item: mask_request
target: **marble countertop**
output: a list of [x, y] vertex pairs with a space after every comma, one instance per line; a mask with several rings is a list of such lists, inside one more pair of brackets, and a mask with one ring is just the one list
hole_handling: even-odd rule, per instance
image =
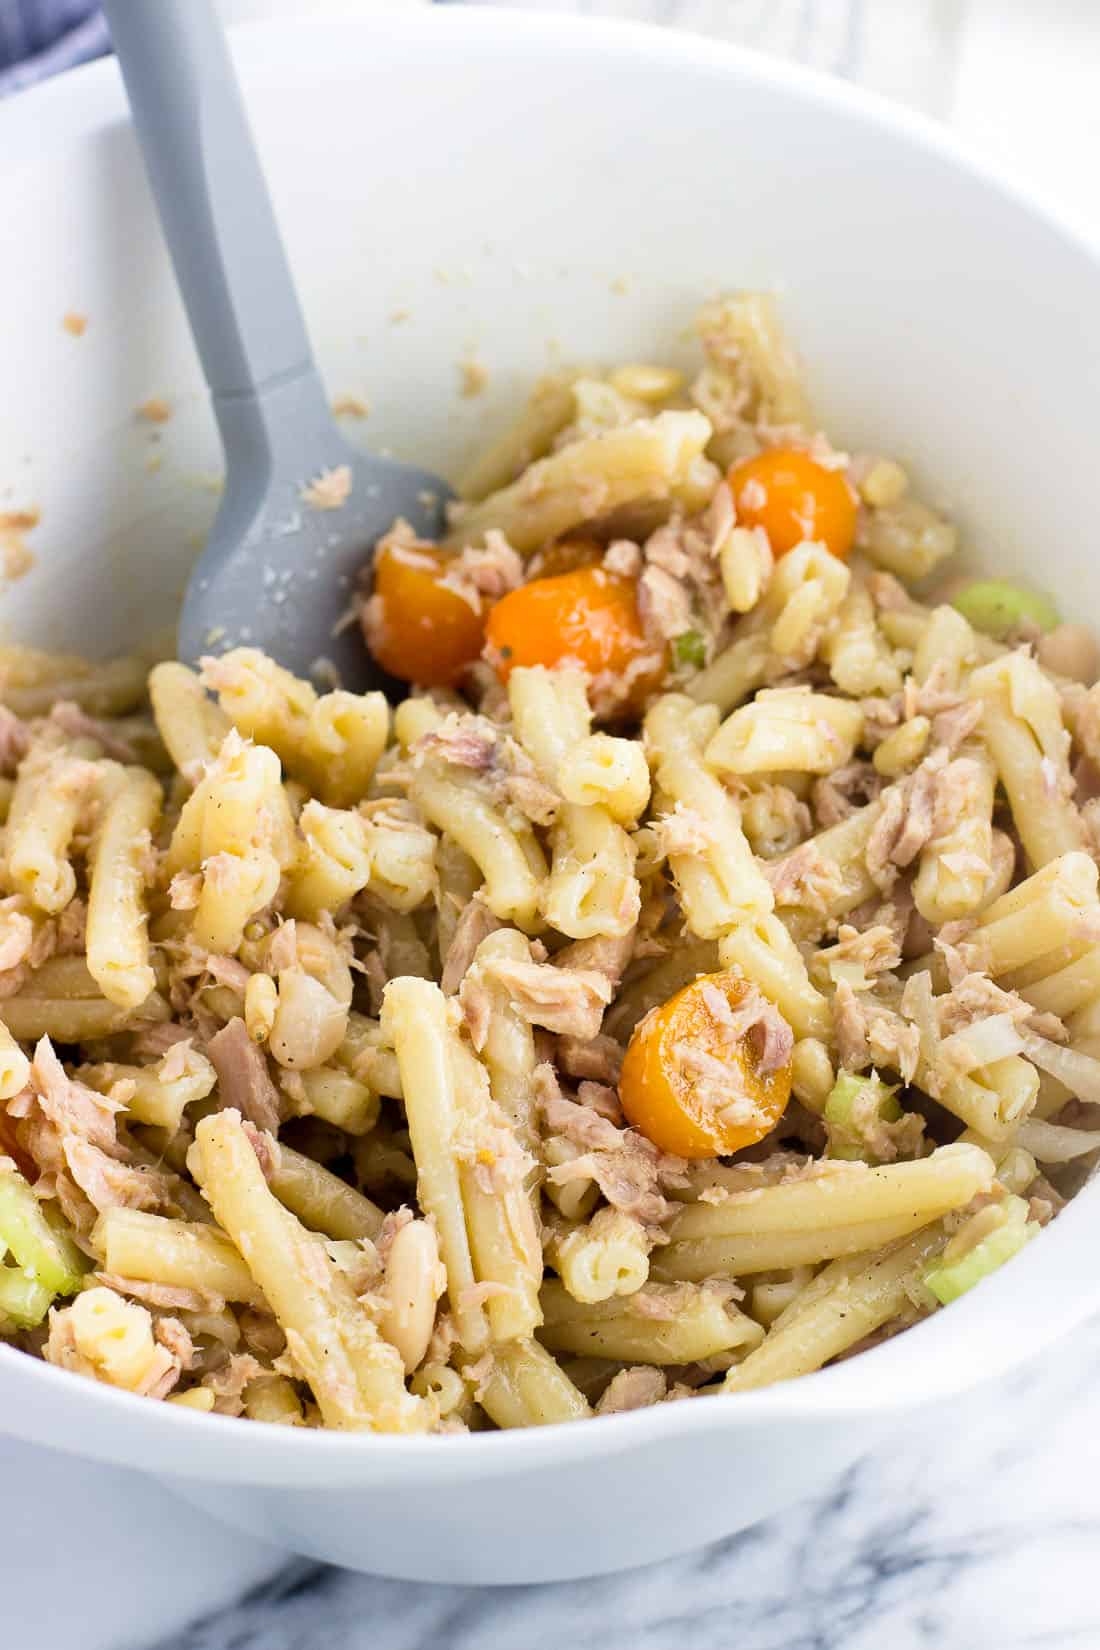
[[[665, 1564], [603, 1580], [506, 1590], [415, 1585], [347, 1574], [282, 1554], [215, 1527], [149, 1480], [0, 1442], [0, 1518], [3, 1524], [4, 1646], [16, 1650], [549, 1650], [599, 1641], [603, 1650], [878, 1650], [966, 1650], [995, 1641], [999, 1650], [1095, 1650], [1100, 1644], [1100, 1597], [1094, 1575], [1100, 1528], [1100, 1319], [1037, 1362], [944, 1408], [914, 1414], [888, 1450], [880, 1449], [820, 1497], [742, 1535]], [[636, 16], [738, 38], [862, 81], [944, 119], [1094, 229], [1100, 229], [1094, 182], [1100, 145], [1100, 106], [1093, 95], [1100, 64], [1100, 11], [1091, 0], [529, 0], [548, 8]]]

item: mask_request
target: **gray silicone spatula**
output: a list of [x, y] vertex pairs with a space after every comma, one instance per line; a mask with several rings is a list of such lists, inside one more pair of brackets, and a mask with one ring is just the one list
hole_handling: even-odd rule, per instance
[[[437, 475], [351, 448], [335, 425], [317, 369], [214, 0], [107, 0], [104, 7], [123, 74], [137, 132], [224, 446], [227, 477], [221, 507], [186, 591], [179, 627], [179, 656], [187, 661], [240, 644], [259, 646], [302, 675], [324, 659], [335, 665], [344, 686], [357, 690], [381, 681], [355, 625], [338, 630], [373, 542], [401, 514], [429, 537], [437, 534], [449, 488]], [[336, 508], [315, 508], [301, 494], [316, 478], [347, 467], [351, 484], [345, 502]]]

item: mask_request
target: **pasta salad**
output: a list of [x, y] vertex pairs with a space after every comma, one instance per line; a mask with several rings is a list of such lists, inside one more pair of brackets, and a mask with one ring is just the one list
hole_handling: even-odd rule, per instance
[[818, 429], [770, 298], [740, 293], [705, 306], [695, 373], [652, 362], [553, 374], [469, 474], [440, 544], [398, 522], [379, 544], [355, 615], [376, 661], [410, 687], [402, 701], [314, 686], [243, 646], [187, 665], [0, 651], [0, 1335], [27, 1354], [108, 1385], [195, 1410], [301, 1427], [442, 1434], [563, 1421], [752, 1388], [807, 1374], [901, 1330], [975, 1287], [1053, 1219], [1100, 1147], [1100, 661], [1091, 636], [1022, 584], [944, 576], [957, 536], [888, 455], [843, 453]]

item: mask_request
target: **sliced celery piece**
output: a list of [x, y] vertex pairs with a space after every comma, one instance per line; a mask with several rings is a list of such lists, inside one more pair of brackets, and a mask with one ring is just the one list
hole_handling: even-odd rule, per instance
[[829, 1127], [828, 1154], [831, 1158], [854, 1161], [866, 1158], [869, 1152], [861, 1129], [861, 1121], [870, 1120], [876, 1114], [883, 1123], [898, 1122], [904, 1114], [896, 1099], [896, 1088], [885, 1084], [876, 1075], [864, 1076], [843, 1071], [838, 1077], [826, 1101], [823, 1116]]
[[[924, 1283], [942, 1304], [950, 1304], [1015, 1255], [1039, 1230], [1038, 1224], [1029, 1220], [1028, 1204], [1018, 1196], [1005, 1197], [999, 1209], [1000, 1222], [973, 1246], [965, 1248], [966, 1230], [965, 1225], [948, 1244], [939, 1260], [924, 1272]], [[987, 1218], [990, 1211], [982, 1210], [972, 1220]]]
[[20, 1269], [9, 1265], [0, 1265], [0, 1332], [36, 1327], [43, 1319], [54, 1297], [52, 1292], [37, 1279]]
[[1003, 580], [975, 580], [953, 595], [950, 602], [976, 630], [999, 640], [1023, 623], [1030, 622], [1044, 632], [1053, 629], [1060, 621], [1059, 613], [1051, 600], [1040, 592]]
[[29, 1184], [17, 1171], [0, 1172], [0, 1247], [9, 1250], [19, 1268], [32, 1274], [50, 1295], [71, 1294], [78, 1289], [87, 1264], [71, 1238], [50, 1223]]

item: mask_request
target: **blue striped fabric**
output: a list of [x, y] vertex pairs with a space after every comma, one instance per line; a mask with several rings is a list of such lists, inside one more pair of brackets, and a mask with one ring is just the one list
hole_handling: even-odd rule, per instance
[[107, 28], [94, 0], [0, 0], [0, 98], [57, 72], [106, 53], [110, 48]]

